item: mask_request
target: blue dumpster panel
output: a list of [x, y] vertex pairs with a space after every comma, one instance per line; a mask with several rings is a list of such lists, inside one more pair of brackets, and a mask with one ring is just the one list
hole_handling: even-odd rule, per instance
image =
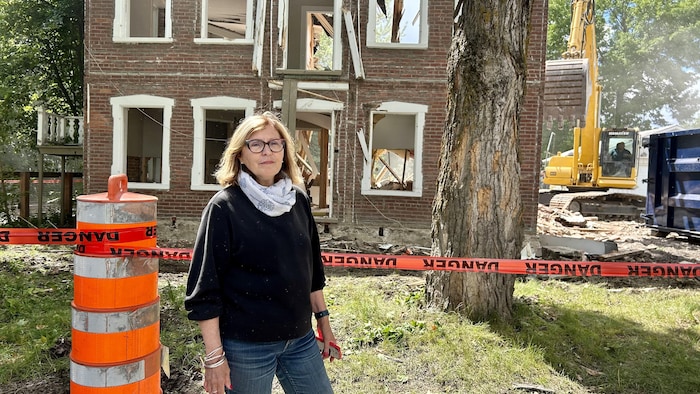
[[647, 226], [663, 233], [675, 232], [695, 238], [700, 238], [700, 129], [685, 130], [665, 132], [649, 135], [649, 164], [646, 211], [644, 217]]

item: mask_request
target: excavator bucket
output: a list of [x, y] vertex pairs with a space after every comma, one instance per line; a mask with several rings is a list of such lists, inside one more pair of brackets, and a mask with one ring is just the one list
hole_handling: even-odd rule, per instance
[[586, 59], [565, 59], [548, 61], [546, 63], [544, 94], [544, 120], [549, 124], [555, 124], [562, 128], [564, 122], [569, 121], [571, 126], [585, 127], [586, 113], [588, 78], [588, 64]]

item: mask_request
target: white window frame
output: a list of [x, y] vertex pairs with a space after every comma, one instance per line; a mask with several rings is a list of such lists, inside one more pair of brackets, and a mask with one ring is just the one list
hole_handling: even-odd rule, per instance
[[126, 174], [127, 137], [128, 133], [126, 129], [127, 123], [126, 114], [129, 108], [157, 108], [163, 110], [163, 122], [162, 127], [163, 133], [162, 146], [161, 183], [129, 182], [129, 187], [133, 189], [170, 190], [170, 149], [172, 108], [174, 104], [174, 99], [149, 95], [131, 95], [111, 98], [113, 122], [113, 141], [111, 175]]
[[[334, 31], [333, 38], [333, 50], [332, 71], [342, 71], [342, 18], [343, 20], [342, 6], [343, 0], [333, 0], [333, 27]], [[278, 40], [278, 45], [284, 49], [283, 56], [283, 63], [280, 70], [288, 70], [288, 47], [289, 33], [288, 29], [289, 7], [289, 0], [279, 0], [278, 15], [278, 29], [279, 33]], [[304, 12], [316, 10], [321, 10], [325, 7], [319, 6], [310, 7], [302, 6]], [[308, 72], [313, 72], [313, 70], [304, 70]]]
[[376, 0], [369, 0], [367, 29], [367, 47], [372, 48], [399, 49], [424, 49], [428, 48], [429, 25], [428, 24], [428, 0], [420, 0], [420, 33], [418, 43], [386, 43], [376, 42], [376, 32], [377, 4]]
[[115, 0], [115, 14], [113, 22], [113, 42], [137, 43], [141, 42], [146, 43], [168, 43], [173, 42], [172, 33], [172, 0], [165, 0], [165, 26], [164, 37], [130, 37], [130, 0]]
[[[370, 157], [365, 157], [361, 190], [361, 194], [366, 195], [399, 196], [406, 197], [422, 197], [422, 164], [423, 140], [425, 121], [425, 115], [428, 110], [428, 105], [400, 102], [384, 102], [376, 109], [370, 112], [369, 127], [369, 139], [367, 152], [364, 153]], [[375, 114], [410, 115], [415, 116], [414, 143], [414, 173], [413, 186], [412, 190], [380, 190], [371, 188], [372, 156], [373, 148], [372, 144], [374, 131], [373, 126], [373, 118]]]
[[246, 2], [246, 25], [245, 38], [232, 39], [218, 38], [208, 38], [208, 4], [210, 0], [201, 0], [200, 31], [200, 36], [194, 38], [194, 42], [200, 44], [243, 44], [252, 45], [254, 42], [254, 13], [253, 0], [239, 0]]
[[193, 157], [190, 186], [191, 190], [206, 191], [219, 191], [222, 187], [217, 184], [209, 184], [205, 183], [205, 163], [206, 123], [206, 110], [245, 110], [245, 116], [247, 117], [253, 114], [257, 103], [253, 100], [223, 96], [211, 97], [192, 99], [191, 104], [193, 108], [194, 127], [193, 144]]

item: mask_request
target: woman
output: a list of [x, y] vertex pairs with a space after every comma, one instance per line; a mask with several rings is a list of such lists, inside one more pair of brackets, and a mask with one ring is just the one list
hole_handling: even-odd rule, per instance
[[[218, 182], [225, 188], [214, 195], [204, 209], [194, 248], [188, 279], [185, 303], [189, 319], [198, 321], [205, 345], [204, 370], [204, 388], [209, 393], [270, 393], [274, 374], [286, 393], [333, 393], [322, 359], [330, 357], [329, 344], [336, 341], [331, 329], [323, 292], [325, 281], [317, 229], [306, 194], [293, 184], [302, 184], [300, 172], [295, 163], [294, 144], [285, 126], [270, 111], [245, 119], [237, 128], [220, 160], [216, 175]], [[324, 349], [321, 355], [311, 324], [311, 313], [318, 319], [316, 325], [324, 341]]]

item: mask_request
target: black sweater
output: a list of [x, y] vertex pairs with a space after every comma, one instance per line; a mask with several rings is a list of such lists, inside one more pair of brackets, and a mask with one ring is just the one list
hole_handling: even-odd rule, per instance
[[221, 337], [249, 341], [273, 341], [293, 339], [305, 335], [311, 328], [311, 314], [310, 293], [324, 288], [325, 280], [318, 234], [308, 201], [305, 195], [297, 190], [297, 199], [291, 211], [277, 217], [268, 216], [257, 209], [238, 186], [230, 186], [215, 194], [204, 209], [194, 248], [188, 277], [185, 304], [189, 319], [199, 321], [219, 317]]

